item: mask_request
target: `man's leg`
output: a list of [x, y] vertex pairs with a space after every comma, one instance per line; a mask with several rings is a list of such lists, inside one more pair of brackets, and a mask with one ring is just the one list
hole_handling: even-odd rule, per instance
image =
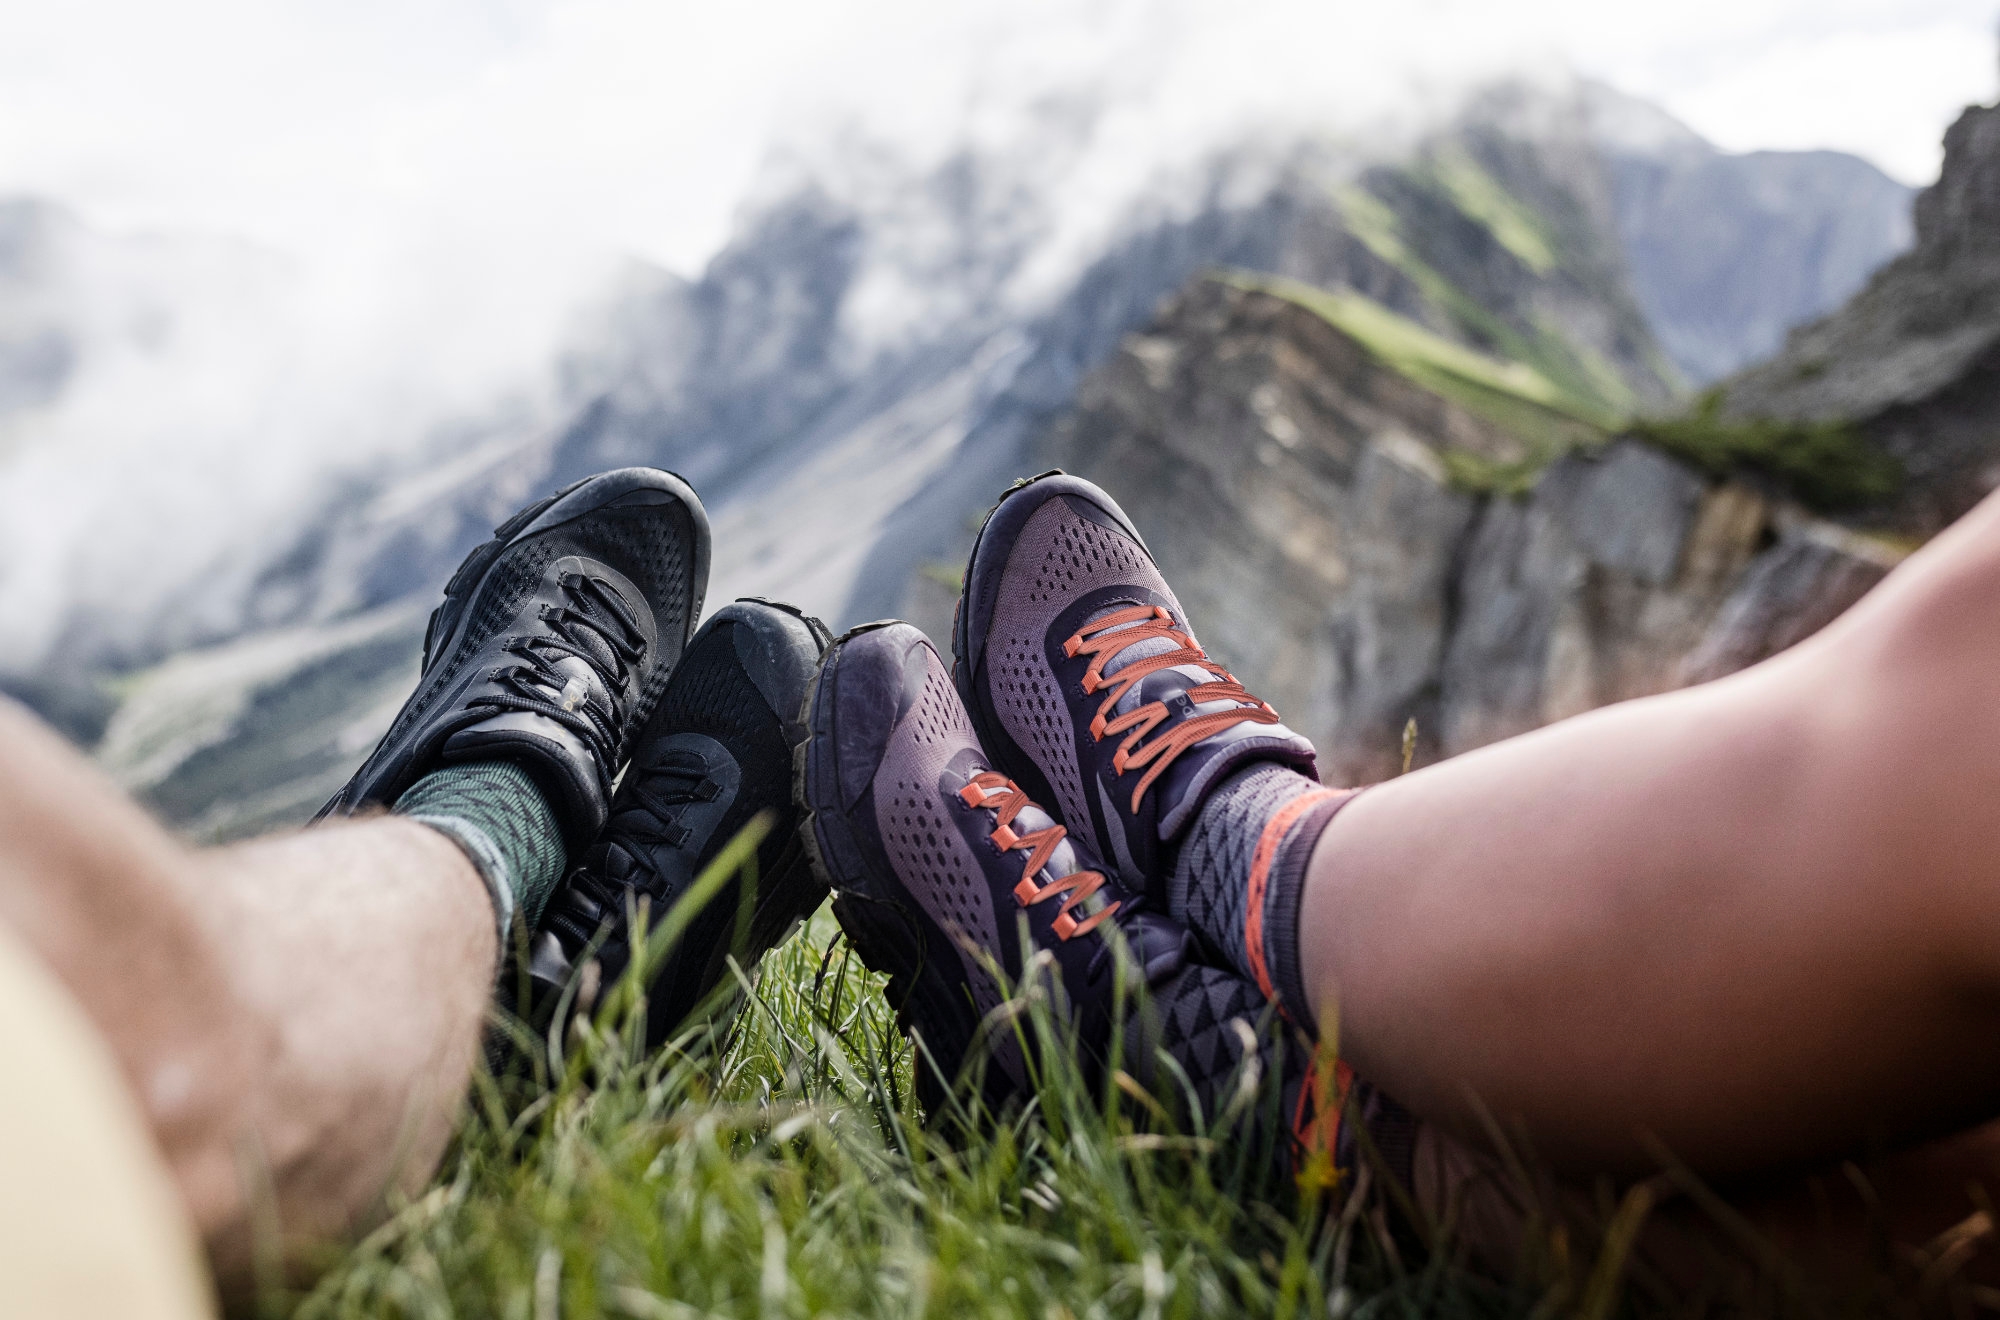
[[700, 610], [709, 556], [706, 516], [691, 488], [668, 472], [626, 467], [579, 481], [513, 515], [460, 566], [428, 628], [421, 680], [385, 737], [322, 815], [396, 814], [215, 852], [191, 853], [173, 842], [74, 754], [14, 707], [0, 710], [0, 910], [96, 1022], [131, 1081], [226, 1286], [242, 1278], [266, 1221], [294, 1242], [344, 1234], [396, 1178], [411, 1186], [432, 1170], [466, 1084], [503, 927], [516, 917], [531, 927], [567, 863], [602, 827], [618, 765], [681, 655]]
[[191, 851], [172, 839], [54, 734], [11, 703], [0, 702], [0, 914], [63, 983], [102, 1034], [129, 1080], [225, 1284], [242, 1281], [260, 1215], [294, 1240], [333, 1237], [350, 1229], [395, 1181], [412, 1188], [429, 1175], [444, 1145], [478, 1047], [497, 952], [493, 911], [481, 879], [458, 846], [432, 829], [400, 819], [377, 819], [215, 851]]
[[1340, 813], [1313, 847], [1298, 926], [1305, 984], [1318, 1003], [1337, 1005], [1341, 1052], [1360, 1071], [1428, 1119], [1476, 1137], [1477, 1105], [1526, 1132], [1539, 1153], [1575, 1170], [1644, 1172], [1656, 1167], [1647, 1133], [1709, 1177], [1795, 1166], [1950, 1133], [2000, 1112], [2000, 924], [2000, 500], [1990, 498], [1816, 639], [1747, 672], [1700, 688], [1611, 707], [1375, 787]]

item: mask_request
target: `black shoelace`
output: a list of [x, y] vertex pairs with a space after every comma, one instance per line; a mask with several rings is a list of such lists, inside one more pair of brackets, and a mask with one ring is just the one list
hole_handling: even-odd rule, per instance
[[675, 848], [685, 847], [692, 837], [692, 829], [679, 823], [675, 808], [696, 803], [714, 801], [722, 787], [700, 768], [663, 764], [634, 771], [639, 777], [632, 788], [640, 818], [629, 830], [633, 841], [641, 843], [663, 842]]
[[642, 775], [632, 789], [636, 802], [621, 809], [606, 834], [618, 836], [616, 844], [601, 844], [573, 874], [568, 889], [581, 892], [601, 913], [622, 914], [629, 893], [645, 893], [655, 901], [655, 917], [660, 914], [659, 905], [672, 899], [655, 868], [649, 863], [650, 850], [643, 845], [663, 843], [678, 849], [692, 842], [693, 831], [678, 821], [673, 808], [716, 799], [722, 787], [699, 768], [663, 765], [632, 773]]
[[601, 780], [607, 784], [620, 752], [623, 732], [618, 712], [590, 696], [587, 685], [561, 676], [552, 666], [568, 656], [583, 660], [603, 681], [605, 690], [616, 697], [645, 653], [644, 633], [627, 603], [604, 581], [586, 574], [570, 573], [561, 578], [562, 605], [544, 607], [541, 618], [550, 631], [516, 638], [503, 648], [518, 661], [492, 675], [503, 691], [468, 702], [469, 707], [535, 714], [557, 721], [585, 741], [594, 754]]

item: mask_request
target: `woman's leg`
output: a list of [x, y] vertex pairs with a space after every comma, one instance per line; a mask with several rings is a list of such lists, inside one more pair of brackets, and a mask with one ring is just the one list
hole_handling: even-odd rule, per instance
[[1950, 1133], [2000, 1113], [2000, 606], [2000, 499], [1988, 499], [1818, 637], [1745, 673], [1688, 691], [1620, 704], [1372, 788], [1334, 818], [1313, 850], [1298, 925], [1304, 982], [1355, 1068], [1428, 1120], [1476, 1140], [1488, 1113], [1561, 1168], [1637, 1173], [1656, 1169], [1654, 1140], [1710, 1178], [1806, 1164]]

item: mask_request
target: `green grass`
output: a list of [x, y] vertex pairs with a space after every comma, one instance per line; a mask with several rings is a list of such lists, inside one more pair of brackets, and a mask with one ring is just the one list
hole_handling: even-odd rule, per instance
[[1600, 445], [1608, 433], [1598, 424], [1603, 415], [1530, 364], [1493, 358], [1447, 339], [1361, 295], [1347, 290], [1328, 290], [1285, 279], [1227, 270], [1214, 276], [1232, 285], [1282, 298], [1318, 315], [1358, 342], [1377, 361], [1420, 386], [1450, 400], [1499, 427], [1522, 443], [1525, 456], [1514, 462], [1499, 462], [1470, 453], [1450, 452], [1441, 455], [1455, 484], [1467, 489], [1502, 492], [1523, 490], [1547, 463], [1569, 450]]
[[[1087, 1086], [1039, 991], [1018, 996], [1008, 1007], [1036, 1028], [1039, 1099], [1026, 1109], [995, 1117], [970, 1101], [977, 1076], [928, 1122], [913, 1096], [914, 1057], [885, 1007], [880, 980], [860, 967], [823, 910], [802, 934], [768, 957], [733, 1020], [691, 1030], [653, 1054], [640, 1049], [636, 997], [621, 985], [559, 1039], [525, 1053], [531, 1067], [478, 1078], [464, 1125], [431, 1186], [358, 1244], [336, 1255], [308, 1295], [267, 1294], [264, 1313], [303, 1320], [444, 1317], [550, 1320], [595, 1317], [1013, 1317], [1053, 1320], [1251, 1315], [1340, 1320], [1484, 1320], [1703, 1314], [1850, 1315], [1896, 1309], [1910, 1287], [1887, 1276], [1880, 1296], [1821, 1304], [1783, 1271], [1714, 1271], [1696, 1297], [1668, 1289], [1633, 1259], [1632, 1243], [1664, 1184], [1658, 1178], [1617, 1196], [1604, 1188], [1582, 1215], [1534, 1217], [1506, 1286], [1464, 1266], [1448, 1218], [1396, 1243], [1382, 1226], [1379, 1197], [1329, 1195], [1325, 1180], [1272, 1178], [1268, 1153], [1245, 1139], [1242, 1115], [1274, 1100], [1268, 1081], [1245, 1080], [1224, 1116], [1177, 1131], [1136, 1085]], [[653, 940], [657, 957], [678, 929], [671, 913]]]
[[[880, 979], [863, 969], [824, 910], [802, 934], [768, 957], [732, 1026], [692, 1032], [651, 1056], [639, 1051], [631, 1004], [617, 994], [543, 1057], [539, 1075], [480, 1079], [465, 1124], [433, 1187], [339, 1259], [305, 1299], [272, 1297], [271, 1310], [313, 1320], [366, 1316], [491, 1316], [517, 1320], [594, 1316], [1209, 1316], [1235, 1313], [1324, 1317], [1338, 1289], [1381, 1291], [1367, 1225], [1328, 1219], [1324, 1195], [1302, 1195], [1218, 1127], [1177, 1134], [1123, 1092], [1093, 1093], [1061, 1049], [1043, 1052], [1041, 1101], [1004, 1119], [966, 1113], [927, 1125], [913, 1095], [911, 1049], [885, 1006]], [[1022, 1011], [1045, 1023], [1046, 1001], [1028, 995]]]
[[1537, 274], [1547, 274], [1557, 267], [1556, 244], [1537, 212], [1511, 195], [1460, 146], [1448, 144], [1427, 159], [1427, 174], [1435, 180], [1463, 213], [1481, 222], [1502, 246]]
[[[1383, 261], [1399, 269], [1417, 285], [1427, 300], [1475, 340], [1490, 345], [1505, 358], [1531, 367], [1562, 395], [1562, 410], [1602, 430], [1616, 429], [1636, 405], [1636, 397], [1619, 371], [1599, 354], [1540, 324], [1521, 329], [1507, 323], [1423, 259], [1397, 212], [1373, 193], [1355, 184], [1339, 190], [1335, 198], [1349, 230]], [[1557, 252], [1532, 209], [1514, 199], [1463, 154], [1452, 158], [1457, 164], [1405, 176], [1418, 187], [1438, 195], [1489, 231], [1530, 268], [1544, 275], [1554, 268], [1540, 265], [1543, 256], [1553, 263]], [[1520, 233], [1533, 233], [1532, 261], [1515, 248], [1527, 245]], [[1494, 230], [1497, 214], [1514, 216], [1516, 223]]]
[[1875, 504], [1894, 496], [1901, 487], [1903, 475], [1899, 462], [1875, 447], [1850, 425], [1839, 421], [1794, 422], [1765, 419], [1726, 419], [1721, 415], [1719, 392], [1706, 392], [1693, 411], [1682, 417], [1634, 422], [1630, 432], [1716, 477], [1747, 471], [1770, 479], [1809, 507], [1822, 512], [1838, 512]]
[[[261, 1312], [300, 1319], [493, 1317], [499, 1320], [820, 1316], [962, 1316], [1070, 1320], [1295, 1316], [1301, 1320], [1547, 1320], [1620, 1316], [1962, 1314], [2000, 1299], [1940, 1267], [1942, 1248], [1883, 1263], [1871, 1291], [1821, 1296], [1694, 1181], [1673, 1170], [1619, 1192], [1608, 1184], [1549, 1202], [1546, 1178], [1501, 1145], [1504, 1180], [1527, 1212], [1522, 1244], [1504, 1283], [1465, 1265], [1449, 1212], [1398, 1235], [1385, 1228], [1385, 1198], [1312, 1167], [1300, 1181], [1279, 1176], [1251, 1118], [1277, 1101], [1271, 1078], [1240, 1077], [1220, 1117], [1175, 1128], [1162, 1103], [1118, 1070], [1101, 1089], [1088, 1085], [1041, 989], [1017, 994], [997, 1016], [1028, 1025], [1026, 1053], [1040, 1081], [1036, 1103], [997, 1116], [977, 1106], [977, 1068], [937, 1115], [921, 1114], [911, 1083], [920, 1062], [885, 1007], [880, 980], [859, 965], [823, 909], [805, 931], [720, 995], [743, 1010], [710, 1018], [653, 1053], [641, 1049], [637, 994], [620, 985], [524, 1066], [478, 1077], [461, 1129], [433, 1184], [360, 1242], [332, 1256], [308, 1295], [267, 1290]], [[1738, 1245], [1708, 1249], [1694, 1289], [1667, 1285], [1633, 1251], [1648, 1216], [1676, 1196], [1707, 1207]], [[647, 959], [663, 956], [690, 911], [755, 851], [754, 836], [739, 839], [656, 930]]]

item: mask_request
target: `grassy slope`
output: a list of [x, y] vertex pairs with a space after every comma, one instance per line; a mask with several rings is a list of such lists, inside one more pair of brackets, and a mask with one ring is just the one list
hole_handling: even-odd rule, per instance
[[[1828, 1316], [1913, 1312], [1901, 1299], [1962, 1302], [1963, 1281], [1915, 1263], [1883, 1268], [1870, 1293], [1821, 1297], [1782, 1264], [1755, 1266], [1765, 1249], [1713, 1258], [1698, 1296], [1666, 1286], [1630, 1256], [1633, 1237], [1663, 1187], [1657, 1179], [1616, 1197], [1605, 1187], [1558, 1224], [1533, 1220], [1506, 1287], [1464, 1267], [1448, 1222], [1392, 1244], [1379, 1224], [1379, 1198], [1325, 1194], [1323, 1178], [1297, 1185], [1265, 1174], [1272, 1162], [1230, 1117], [1186, 1128], [1135, 1119], [1158, 1102], [1088, 1089], [1059, 1045], [1039, 1051], [1040, 1101], [1029, 1111], [965, 1137], [963, 1124], [924, 1124], [911, 1089], [912, 1055], [884, 1003], [881, 981], [853, 960], [824, 909], [804, 932], [768, 958], [733, 1025], [693, 1031], [649, 1057], [634, 1046], [639, 1026], [622, 986], [567, 1036], [553, 1070], [477, 1082], [460, 1135], [431, 1187], [359, 1244], [328, 1259], [320, 1283], [305, 1297], [269, 1293], [263, 1312], [303, 1320], [456, 1316], [527, 1320], [596, 1318], [985, 1316], [1026, 1318], [1279, 1316], [1335, 1320], [1721, 1314]], [[1236, 1094], [1243, 1107], [1276, 1104], [1271, 1087], [1248, 1079]], [[1047, 1003], [1033, 994], [1011, 1002], [1021, 1017], [1048, 1028]], [[1539, 1197], [1511, 1174], [1502, 1179], [1530, 1207]]]
[[[1347, 227], [1380, 258], [1408, 275], [1428, 300], [1473, 339], [1496, 347], [1496, 357], [1446, 339], [1359, 294], [1247, 274], [1228, 275], [1233, 282], [1281, 296], [1312, 310], [1363, 344], [1380, 362], [1501, 427], [1524, 442], [1529, 457], [1516, 464], [1496, 464], [1472, 454], [1442, 454], [1457, 484], [1473, 489], [1512, 492], [1526, 488], [1545, 464], [1569, 449], [1595, 446], [1612, 434], [1627, 432], [1716, 476], [1745, 471], [1764, 477], [1816, 511], [1835, 513], [1888, 499], [1901, 485], [1901, 469], [1844, 424], [1724, 423], [1717, 414], [1712, 393], [1679, 418], [1636, 418], [1636, 396], [1609, 361], [1546, 326], [1524, 333], [1491, 313], [1420, 257], [1395, 210], [1367, 189], [1349, 185], [1338, 196]], [[1514, 197], [1464, 150], [1446, 145], [1404, 176], [1482, 225], [1524, 267], [1546, 277], [1561, 265], [1561, 246], [1533, 208]]]
[[[1572, 342], [1558, 330], [1539, 325], [1526, 332], [1508, 324], [1422, 259], [1394, 210], [1363, 187], [1349, 186], [1337, 198], [1349, 230], [1383, 260], [1408, 274], [1431, 302], [1477, 340], [1492, 344], [1506, 359], [1526, 365], [1555, 386], [1575, 414], [1603, 429], [1615, 428], [1634, 409], [1635, 395], [1614, 366], [1593, 351]], [[1503, 247], [1538, 275], [1550, 275], [1560, 263], [1560, 249], [1532, 208], [1518, 201], [1463, 153], [1446, 152], [1413, 176], [1418, 184], [1441, 195], [1463, 214], [1485, 227]]]
[[[1043, 1059], [1049, 1080], [1037, 1111], [957, 1144], [924, 1127], [910, 1091], [911, 1051], [884, 1004], [880, 981], [851, 957], [824, 909], [806, 931], [766, 960], [754, 994], [720, 1045], [695, 1037], [646, 1059], [630, 1046], [631, 1025], [572, 1031], [554, 1082], [480, 1083], [470, 1117], [433, 1188], [341, 1259], [306, 1299], [271, 1298], [273, 1310], [302, 1316], [688, 1317], [701, 1315], [1204, 1316], [1239, 1313], [1326, 1317], [1330, 1293], [1379, 1295], [1391, 1283], [1364, 1224], [1328, 1222], [1318, 1198], [1270, 1182], [1225, 1125], [1192, 1137], [1137, 1129], [1130, 1114], [1087, 1090], [1064, 1058]], [[1484, 1296], [1490, 1289], [1443, 1269], [1400, 1285]]]
[[[1518, 463], [1498, 464], [1473, 454], [1447, 453], [1442, 456], [1458, 484], [1480, 490], [1520, 490], [1550, 461], [1571, 449], [1596, 446], [1627, 424], [1635, 405], [1635, 394], [1610, 363], [1548, 326], [1525, 332], [1493, 314], [1420, 257], [1395, 210], [1359, 185], [1341, 191], [1339, 201], [1348, 229], [1378, 257], [1408, 275], [1431, 304], [1462, 329], [1468, 340], [1494, 346], [1490, 354], [1445, 337], [1350, 289], [1332, 290], [1250, 272], [1226, 271], [1218, 277], [1298, 303], [1359, 341], [1377, 360], [1411, 380], [1492, 422], [1521, 441], [1527, 457]], [[1485, 228], [1521, 265], [1543, 277], [1559, 269], [1561, 248], [1535, 210], [1517, 199], [1464, 151], [1445, 149], [1407, 176]]]
[[1522, 441], [1528, 457], [1520, 463], [1496, 464], [1470, 453], [1445, 452], [1441, 455], [1456, 482], [1469, 488], [1507, 490], [1523, 488], [1550, 461], [1571, 449], [1602, 444], [1611, 425], [1592, 401], [1579, 398], [1529, 364], [1492, 358], [1449, 340], [1351, 290], [1328, 290], [1288, 280], [1244, 272], [1223, 272], [1217, 278], [1291, 301], [1323, 318], [1360, 343], [1379, 363], [1499, 426]]

